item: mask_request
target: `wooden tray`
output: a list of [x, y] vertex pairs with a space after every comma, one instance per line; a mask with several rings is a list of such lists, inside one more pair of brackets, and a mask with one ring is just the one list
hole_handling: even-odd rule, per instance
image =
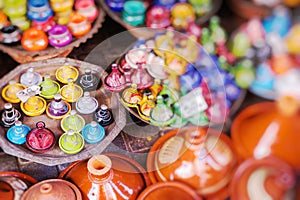
[[95, 2], [99, 11], [99, 14], [97, 18], [94, 22], [92, 26], [92, 29], [86, 34], [80, 38], [76, 39], [77, 38], [73, 38], [72, 42], [69, 44], [63, 47], [57, 48], [53, 47], [49, 44], [47, 48], [45, 50], [39, 51], [27, 51], [23, 49], [21, 45], [13, 46], [11, 46], [0, 44], [0, 50], [8, 54], [15, 60], [20, 63], [25, 63], [42, 60], [50, 58], [61, 57], [65, 57], [74, 49], [72, 48], [79, 47], [80, 43], [84, 43], [96, 33], [97, 33], [99, 28], [101, 27], [103, 22], [104, 22], [105, 17], [105, 13], [102, 8], [99, 2], [99, 0], [96, 0]]
[[[146, 29], [140, 28], [144, 26], [145, 28], [145, 25], [136, 27], [126, 23], [123, 21], [121, 12], [116, 12], [111, 10], [107, 5], [105, 0], [100, 0], [100, 2], [103, 8], [108, 15], [113, 19], [124, 27], [131, 32], [131, 34], [138, 38], [142, 38], [147, 39], [152, 37], [156, 34], [155, 30], [151, 31], [152, 30], [148, 28]], [[205, 15], [201, 17], [196, 20], [196, 23], [200, 25], [206, 23], [220, 8], [222, 4], [222, 0], [212, 0], [213, 4], [213, 6], [212, 10]]]
[[[73, 155], [66, 154], [60, 150], [58, 144], [56, 143], [55, 147], [52, 151], [40, 154], [32, 152], [23, 145], [17, 145], [13, 144], [7, 140], [6, 135], [7, 128], [0, 127], [0, 145], [5, 153], [39, 163], [51, 166], [80, 160], [91, 157], [92, 155], [99, 154], [106, 148], [119, 133], [126, 124], [126, 117], [125, 110], [119, 103], [117, 95], [106, 91], [103, 86], [90, 94], [98, 100], [100, 106], [104, 102], [112, 110], [115, 122], [109, 126], [105, 127], [106, 133], [105, 139], [96, 144], [88, 144], [86, 143], [84, 148], [80, 153]], [[51, 59], [25, 64], [19, 66], [9, 73], [0, 80], [0, 88], [2, 88], [11, 80], [19, 81], [20, 74], [24, 73], [28, 68], [32, 67], [43, 76], [47, 73], [51, 75], [51, 78], [55, 80], [55, 72], [57, 68], [67, 63], [74, 66], [79, 70], [80, 74], [84, 73], [84, 69], [88, 67], [100, 75], [101, 79], [105, 78], [106, 72], [100, 67], [95, 65], [80, 61], [67, 58], [55, 58]], [[60, 126], [60, 120], [55, 120], [50, 118], [44, 113], [42, 116], [32, 117], [25, 116], [23, 122], [31, 128], [35, 127], [36, 122], [40, 121], [44, 121], [47, 127], [53, 131], [56, 135], [57, 139], [63, 132]], [[86, 123], [90, 123], [92, 120], [92, 114], [88, 115], [82, 115], [85, 119]], [[3, 109], [5, 101], [0, 97], [0, 109]], [[13, 104], [14, 107], [19, 108], [19, 104]], [[73, 110], [75, 108], [75, 103], [71, 104]]]

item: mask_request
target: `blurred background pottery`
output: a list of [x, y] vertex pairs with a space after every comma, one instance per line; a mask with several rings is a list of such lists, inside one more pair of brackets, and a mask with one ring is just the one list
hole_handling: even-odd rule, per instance
[[[130, 159], [120, 155], [114, 154], [108, 154], [104, 155], [96, 155], [89, 159], [76, 162], [67, 167], [58, 177], [69, 181], [75, 184], [80, 189], [82, 196], [84, 200], [93, 199], [103, 200], [110, 199], [114, 197], [117, 199], [122, 199], [135, 200], [142, 190], [146, 188], [149, 184], [148, 176], [147, 175], [142, 167], [134, 161]], [[109, 189], [113, 187], [113, 190]]]

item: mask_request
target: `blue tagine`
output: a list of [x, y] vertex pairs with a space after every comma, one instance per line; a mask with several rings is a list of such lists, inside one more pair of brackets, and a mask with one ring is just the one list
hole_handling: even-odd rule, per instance
[[24, 144], [26, 141], [26, 137], [29, 131], [31, 130], [30, 127], [24, 124], [23, 125], [21, 121], [16, 121], [14, 126], [11, 127], [7, 132], [7, 137], [9, 141], [15, 144]]
[[100, 125], [97, 122], [93, 121], [92, 122], [86, 125], [85, 126], [82, 131], [82, 136], [83, 134], [84, 139], [87, 143], [94, 144], [99, 142], [104, 138], [105, 134], [105, 129]]

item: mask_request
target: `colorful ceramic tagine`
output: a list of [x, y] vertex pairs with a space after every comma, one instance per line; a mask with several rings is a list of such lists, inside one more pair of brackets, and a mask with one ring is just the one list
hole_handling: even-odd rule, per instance
[[36, 28], [45, 32], [49, 32], [47, 31], [51, 30], [52, 27], [55, 26], [55, 22], [52, 16], [47, 19], [48, 20], [42, 21], [37, 21], [33, 20], [31, 26]]
[[19, 111], [13, 107], [11, 103], [5, 103], [4, 106], [4, 110], [1, 111], [1, 125], [5, 127], [10, 127], [14, 125], [17, 120], [23, 121], [23, 116], [20, 111]]
[[212, 10], [212, 6], [213, 6], [212, 0], [204, 0], [206, 1], [198, 0], [189, 0], [189, 2], [193, 7], [195, 12], [199, 17], [203, 16], [208, 13], [208, 12]]
[[125, 0], [106, 0], [106, 2], [110, 9], [114, 11], [119, 12], [123, 10], [123, 5], [124, 7]]
[[176, 2], [176, 0], [156, 0], [154, 1], [155, 5], [157, 5], [165, 7], [169, 10], [173, 7]]
[[155, 100], [150, 89], [145, 89], [143, 92], [143, 96], [141, 101], [138, 104], [138, 113], [140, 117], [144, 120], [149, 121], [150, 119], [150, 114], [151, 110], [155, 107]]
[[156, 99], [156, 98], [161, 91], [163, 87], [162, 88], [161, 82], [162, 81], [158, 79], [154, 79], [154, 84], [148, 89], [150, 89], [152, 94], [155, 99]]
[[82, 135], [87, 143], [94, 144], [99, 142], [104, 138], [105, 134], [105, 129], [100, 125], [97, 122], [93, 121], [92, 122], [86, 125], [85, 126], [82, 130]]
[[21, 32], [17, 26], [13, 25], [9, 25], [4, 27], [0, 30], [0, 42], [4, 44], [11, 45], [17, 44], [20, 40], [21, 42]]
[[48, 19], [53, 15], [53, 12], [47, 0], [28, 0], [28, 4], [27, 2], [28, 8], [27, 15], [30, 20], [40, 21], [44, 21]]
[[137, 85], [135, 84], [131, 84], [131, 87], [128, 88], [123, 91], [121, 98], [121, 102], [125, 105], [129, 107], [137, 107], [137, 104], [142, 100], [142, 96], [140, 94], [137, 90]]
[[13, 1], [5, 1], [5, 7], [3, 8], [3, 12], [8, 16], [11, 18], [12, 17], [21, 17], [26, 15], [27, 8], [26, 5], [26, 0], [21, 0], [19, 1], [15, 0]]
[[168, 200], [172, 199], [183, 200], [202, 200], [202, 199], [196, 192], [196, 191], [187, 185], [179, 182], [171, 181], [173, 182], [167, 182], [157, 183], [152, 185], [148, 187], [138, 196], [137, 200], [155, 200], [159, 198], [161, 200]]
[[32, 27], [23, 32], [21, 43], [23, 48], [26, 50], [31, 51], [38, 51], [46, 49], [48, 45], [48, 38], [45, 32], [42, 31], [36, 28], [34, 28]]
[[35, 199], [44, 200], [52, 200], [56, 199], [65, 200], [82, 200], [82, 196], [79, 189], [73, 184], [70, 182], [64, 180], [58, 179], [49, 179], [40, 182], [34, 185], [29, 189], [22, 195], [21, 200], [31, 200]]
[[70, 43], [72, 42], [72, 35], [68, 29], [67, 26], [61, 25], [55, 25], [48, 31], [49, 39], [49, 44], [55, 47], [61, 47], [65, 46]]
[[33, 129], [27, 134], [26, 139], [26, 144], [27, 148], [36, 153], [43, 153], [51, 150], [54, 148], [56, 140], [55, 138], [55, 134], [49, 129], [45, 127], [45, 123], [41, 121], [40, 121], [36, 123], [36, 128]]
[[165, 63], [164, 59], [158, 56], [156, 56], [152, 53], [149, 53], [147, 56], [146, 68], [148, 73], [154, 78], [157, 79], [162, 79], [162, 80], [167, 78], [168, 76], [168, 74], [165, 69]]
[[[71, 182], [78, 186], [81, 192], [82, 196], [84, 200], [92, 199], [107, 200], [112, 198], [121, 199], [135, 200], [139, 194], [145, 187], [149, 185], [148, 178], [143, 168], [138, 164], [134, 161], [128, 158], [124, 157], [120, 155], [112, 154], [107, 154], [105, 155], [96, 155], [89, 159], [76, 162], [67, 167], [60, 175], [59, 178], [62, 178]], [[108, 188], [115, 188], [112, 190]]]
[[107, 126], [113, 123], [114, 122], [114, 118], [111, 110], [109, 110], [107, 106], [104, 104], [102, 104], [96, 111], [94, 115], [94, 120], [98, 122], [101, 126]]
[[71, 129], [79, 133], [83, 128], [85, 124], [85, 121], [83, 117], [77, 114], [78, 113], [74, 110], [71, 110], [70, 114], [64, 117], [61, 121], [61, 126], [62, 130], [66, 132]]
[[26, 102], [21, 102], [20, 106], [22, 111], [27, 115], [30, 116], [38, 116], [42, 114], [43, 114], [46, 109], [47, 104], [45, 100], [41, 97], [37, 96], [32, 96], [31, 98], [30, 96]]
[[59, 146], [61, 150], [67, 154], [76, 154], [80, 152], [84, 147], [84, 139], [82, 135], [75, 131], [71, 129], [70, 129], [65, 132], [67, 133], [62, 134], [59, 139]]
[[20, 83], [28, 87], [35, 85], [39, 85], [42, 81], [42, 76], [38, 73], [34, 71], [34, 68], [29, 68], [27, 71], [20, 76]]
[[92, 73], [92, 70], [88, 68], [87, 67], [84, 71], [84, 74], [78, 77], [77, 84], [85, 91], [92, 91], [96, 90], [100, 88], [102, 83], [99, 77], [94, 73]]
[[125, 23], [129, 24], [133, 26], [137, 26], [143, 24], [145, 19], [146, 6], [145, 6], [144, 2], [133, 0], [131, 1], [126, 1], [124, 4], [122, 13], [122, 17]]
[[185, 94], [195, 88], [199, 86], [201, 82], [202, 78], [198, 70], [190, 63], [187, 66], [186, 72], [182, 75], [179, 78], [180, 86], [182, 95], [183, 94]]
[[77, 80], [79, 74], [78, 70], [74, 67], [66, 63], [66, 64], [62, 66], [57, 69], [55, 75], [56, 75], [56, 79], [61, 82], [61, 83], [66, 84], [68, 83], [68, 79], [71, 78], [75, 81]]
[[31, 24], [30, 20], [29, 20], [24, 16], [22, 17], [10, 18], [11, 24], [15, 25], [16, 26], [22, 31], [24, 31], [28, 29], [29, 27], [30, 29]]
[[113, 92], [119, 92], [123, 90], [126, 86], [126, 81], [124, 76], [119, 72], [117, 64], [112, 64], [112, 71], [109, 75], [105, 77], [104, 82], [105, 89], [106, 89]]
[[94, 1], [87, 0], [80, 0], [75, 2], [75, 8], [78, 13], [86, 17], [89, 22], [90, 20], [91, 24], [97, 17], [99, 13]]
[[299, 54], [300, 50], [299, 40], [300, 40], [299, 34], [300, 32], [300, 24], [298, 23], [299, 24], [295, 24], [290, 30], [288, 34], [285, 39], [285, 42], [288, 52], [292, 54]]
[[247, 200], [254, 199], [295, 199], [295, 197], [292, 190], [295, 185], [296, 179], [293, 169], [289, 165], [283, 161], [275, 157], [267, 157], [262, 159], [257, 160], [253, 158], [248, 159], [239, 166], [232, 179], [230, 187], [231, 191], [231, 196], [230, 196], [232, 200], [243, 199]]
[[230, 140], [226, 135], [212, 129], [208, 129], [200, 127], [185, 127], [187, 128], [176, 129], [167, 133], [158, 140], [152, 147], [148, 156], [147, 163], [147, 169], [150, 173], [150, 178], [153, 183], [171, 181], [179, 181], [187, 184], [195, 190], [200, 195], [208, 198], [225, 199], [228, 195], [227, 187], [232, 176], [237, 163], [237, 159], [232, 145]]
[[59, 119], [63, 118], [70, 113], [71, 109], [71, 105], [68, 103], [62, 100], [62, 98], [60, 94], [55, 94], [54, 96], [54, 100], [50, 102], [47, 106], [46, 111], [47, 116], [54, 119]]
[[179, 93], [177, 91], [170, 87], [170, 81], [168, 80], [164, 80], [163, 82], [163, 86], [161, 91], [160, 91], [159, 95], [163, 97], [165, 102], [170, 106], [174, 103], [178, 101], [179, 99]]
[[83, 91], [81, 87], [74, 83], [74, 81], [71, 77], [70, 79], [69, 77], [68, 84], [62, 87], [60, 91], [60, 93], [62, 97], [62, 99], [68, 102], [75, 102], [83, 95]]
[[50, 0], [51, 8], [52, 6], [53, 11], [57, 13], [61, 13], [69, 10], [73, 10], [72, 9], [74, 2], [74, 0]]
[[98, 103], [97, 99], [91, 96], [89, 92], [84, 92], [84, 93], [83, 97], [79, 98], [77, 102], [76, 103], [76, 109], [79, 113], [84, 114], [90, 114], [94, 112], [95, 112], [98, 107]]
[[147, 27], [154, 28], [165, 28], [169, 26], [170, 26], [171, 22], [170, 21], [170, 13], [168, 9], [162, 6], [152, 6], [147, 12], [146, 19], [146, 23]]
[[25, 85], [18, 83], [15, 81], [13, 80], [9, 82], [9, 84], [4, 87], [1, 92], [2, 96], [3, 99], [8, 102], [13, 103], [19, 103], [20, 101], [16, 94], [20, 91], [24, 90], [26, 87]]
[[173, 122], [175, 118], [173, 117], [175, 116], [173, 111], [168, 105], [164, 103], [164, 100], [162, 96], [157, 96], [156, 100], [156, 104], [154, 108], [150, 111], [150, 121], [153, 125], [158, 126], [167, 126], [171, 124]]
[[53, 98], [55, 94], [59, 93], [60, 87], [59, 83], [51, 79], [50, 75], [48, 74], [47, 73], [44, 77], [44, 81], [40, 83], [41, 89], [41, 93], [39, 95], [47, 99], [51, 99]]
[[185, 30], [188, 26], [188, 23], [195, 20], [196, 18], [196, 16], [193, 8], [190, 4], [186, 3], [178, 3], [174, 5], [171, 10], [171, 23], [173, 27], [180, 30], [181, 29]]
[[26, 137], [28, 133], [31, 129], [27, 125], [23, 124], [22, 123], [21, 121], [17, 121], [16, 120], [15, 125], [8, 129], [7, 134], [8, 135], [6, 135], [9, 141], [15, 144], [24, 144], [26, 141]]
[[134, 71], [131, 77], [131, 80], [133, 84], [136, 84], [138, 89], [144, 89], [149, 87], [153, 84], [153, 80], [152, 78], [147, 72], [144, 68], [144, 67], [141, 63], [137, 63], [138, 68]]
[[68, 26], [69, 30], [71, 31], [72, 35], [78, 38], [81, 37], [87, 33], [91, 30], [91, 24], [87, 19], [86, 17], [80, 14], [75, 12], [75, 13], [70, 16], [70, 20], [67, 26]]
[[22, 173], [16, 172], [2, 171], [4, 172], [0, 172], [0, 186], [1, 190], [0, 191], [0, 195], [1, 199], [6, 200], [13, 200], [20, 199], [24, 192], [31, 186], [36, 183], [37, 183], [37, 180], [27, 175]]

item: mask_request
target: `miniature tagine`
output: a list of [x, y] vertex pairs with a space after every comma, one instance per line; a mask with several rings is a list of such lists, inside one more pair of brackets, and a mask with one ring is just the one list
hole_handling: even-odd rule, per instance
[[59, 179], [48, 179], [50, 180], [45, 180], [38, 183], [34, 185], [29, 189], [22, 195], [21, 200], [31, 200], [35, 199], [42, 200], [82, 200], [82, 196], [78, 188], [73, 184], [67, 181]]
[[75, 102], [83, 95], [83, 91], [81, 87], [74, 83], [74, 80], [71, 78], [68, 79], [68, 84], [62, 87], [60, 91], [61, 97], [62, 95], [62, 99], [68, 102]]
[[197, 191], [198, 194], [209, 199], [211, 198], [224, 199], [229, 196], [227, 188], [228, 185], [237, 163], [237, 158], [230, 140], [226, 135], [215, 130], [198, 127], [188, 127], [170, 131], [160, 138], [152, 147], [148, 156], [147, 163], [147, 169], [150, 173], [150, 178], [153, 183], [171, 181], [177, 181], [185, 183]]
[[76, 132], [80, 132], [83, 128], [85, 124], [85, 121], [83, 117], [78, 114], [77, 113], [75, 110], [71, 110], [70, 114], [64, 117], [61, 121], [61, 128], [66, 132], [71, 129], [75, 131]]
[[55, 73], [56, 77], [56, 79], [62, 83], [67, 84], [70, 77], [71, 79], [72, 77], [73, 81], [76, 81], [77, 79], [79, 74], [78, 70], [74, 67], [70, 65], [69, 65], [66, 63], [65, 65], [58, 68]]
[[20, 111], [14, 108], [11, 103], [5, 103], [4, 106], [4, 110], [1, 111], [1, 125], [8, 128], [14, 125], [17, 120], [21, 121], [23, 120], [23, 116]]
[[9, 141], [15, 144], [24, 144], [26, 141], [26, 137], [29, 131], [31, 130], [30, 127], [24, 124], [23, 125], [21, 121], [15, 121], [15, 125], [10, 128], [7, 132], [7, 137]]
[[28, 87], [35, 85], [39, 85], [42, 81], [42, 76], [38, 73], [34, 71], [34, 68], [29, 68], [27, 71], [20, 76], [20, 83]]
[[20, 106], [22, 111], [27, 115], [30, 116], [38, 116], [42, 114], [46, 109], [46, 101], [42, 97], [36, 96], [32, 96], [28, 98], [26, 102], [21, 102]]
[[60, 94], [55, 94], [54, 96], [54, 100], [50, 102], [47, 106], [46, 110], [46, 114], [51, 118], [55, 119], [59, 119], [63, 118], [70, 113], [71, 109], [71, 105], [68, 103], [62, 100], [62, 98]]
[[41, 89], [41, 93], [39, 95], [47, 99], [51, 99], [53, 98], [55, 94], [59, 93], [60, 87], [59, 83], [51, 79], [49, 74], [46, 74], [44, 77], [44, 81], [40, 83]]
[[105, 134], [105, 129], [100, 125], [97, 122], [93, 121], [92, 122], [86, 125], [85, 126], [82, 130], [82, 136], [83, 136], [85, 141], [91, 144], [94, 144], [101, 141], [104, 138]]
[[62, 134], [59, 139], [59, 146], [62, 151], [68, 154], [74, 154], [78, 153], [83, 149], [84, 145], [84, 139], [82, 135], [78, 133], [71, 129], [68, 129], [66, 133]]
[[67, 180], [75, 184], [80, 190], [84, 200], [93, 199], [101, 200], [116, 199], [120, 199], [135, 200], [141, 191], [146, 188], [149, 184], [148, 178], [143, 168], [132, 160], [123, 156], [114, 154], [109, 154], [105, 155], [96, 155], [89, 159], [76, 162], [67, 167], [60, 175], [59, 178]]
[[77, 83], [84, 91], [91, 91], [96, 90], [100, 88], [102, 82], [101, 81], [99, 77], [94, 73], [92, 73], [92, 70], [88, 68], [86, 68], [84, 74], [83, 74], [78, 78]]
[[10, 81], [8, 85], [7, 85], [3, 88], [1, 93], [4, 100], [11, 103], [19, 103], [20, 101], [21, 100], [17, 97], [16, 93], [23, 90], [27, 87], [25, 85], [15, 82], [17, 81], [11, 80], [13, 81]]
[[98, 103], [97, 99], [91, 96], [89, 92], [84, 92], [84, 93], [83, 97], [79, 98], [77, 102], [76, 103], [76, 109], [79, 113], [84, 114], [90, 114], [94, 112], [95, 112], [98, 107]]

